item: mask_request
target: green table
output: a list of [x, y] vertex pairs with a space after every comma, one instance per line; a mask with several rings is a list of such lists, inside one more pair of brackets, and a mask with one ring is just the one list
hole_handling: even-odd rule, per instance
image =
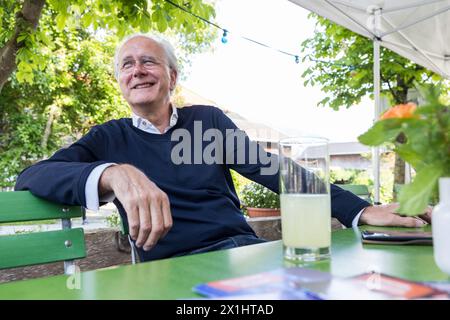
[[[66, 284], [68, 279], [72, 284], [77, 282], [64, 275], [7, 283], [0, 286], [0, 299], [173, 299], [198, 297], [191, 289], [195, 284], [271, 270], [288, 265], [283, 261], [281, 240], [267, 243], [208, 253], [167, 259], [134, 265], [121, 266], [86, 272], [79, 274], [80, 289], [68, 289]], [[332, 236], [332, 260], [312, 264], [307, 267], [329, 272], [338, 276], [351, 276], [370, 271], [374, 271], [418, 281], [450, 281], [450, 277], [439, 270], [433, 259], [433, 250], [431, 246], [407, 246], [361, 245], [359, 230], [346, 229], [334, 232]]]

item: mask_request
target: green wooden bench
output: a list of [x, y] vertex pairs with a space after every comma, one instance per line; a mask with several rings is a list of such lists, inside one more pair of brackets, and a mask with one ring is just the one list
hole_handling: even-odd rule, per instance
[[345, 190], [349, 191], [363, 199], [371, 203], [372, 203], [369, 190], [367, 186], [366, 185], [354, 184], [335, 184], [339, 187]]
[[17, 191], [13, 192], [0, 192], [0, 223], [6, 223], [43, 220], [52, 219], [62, 219], [62, 229], [54, 231], [36, 232], [26, 234], [6, 235], [0, 236], [0, 269], [4, 269], [16, 267], [48, 263], [60, 261], [64, 261], [64, 269], [66, 274], [73, 273], [74, 259], [84, 258], [86, 255], [84, 233], [82, 228], [71, 229], [71, 218], [82, 217], [82, 208], [78, 206], [66, 206], [53, 203], [34, 196], [29, 191]]

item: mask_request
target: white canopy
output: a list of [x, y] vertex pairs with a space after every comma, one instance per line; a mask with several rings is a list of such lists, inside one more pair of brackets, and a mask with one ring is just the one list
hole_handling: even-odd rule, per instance
[[450, 0], [342, 0], [290, 0], [290, 1], [322, 16], [359, 34], [372, 39], [379, 39], [381, 45], [441, 75], [446, 78], [450, 78]]
[[[380, 85], [379, 46], [381, 45], [441, 75], [446, 78], [450, 78], [450, 0], [288, 0], [374, 41], [374, 85], [375, 107], [375, 120], [379, 119], [380, 111]], [[379, 201], [380, 174], [379, 169], [379, 148], [373, 148], [374, 192], [375, 203]]]

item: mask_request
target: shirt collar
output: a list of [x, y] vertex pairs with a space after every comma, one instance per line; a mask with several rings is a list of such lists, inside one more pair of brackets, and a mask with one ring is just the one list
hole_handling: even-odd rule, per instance
[[[146, 132], [156, 134], [161, 134], [161, 133], [151, 122], [146, 119], [139, 116], [132, 112], [132, 122], [135, 127]], [[177, 108], [172, 104], [171, 103], [172, 110], [172, 114], [171, 114], [169, 122], [169, 125], [166, 129], [165, 127], [164, 134], [174, 126], [176, 125], [178, 119], [178, 115]]]

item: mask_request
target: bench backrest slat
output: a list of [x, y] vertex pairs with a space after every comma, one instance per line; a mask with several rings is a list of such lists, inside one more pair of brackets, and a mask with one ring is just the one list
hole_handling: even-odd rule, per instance
[[86, 255], [84, 232], [82, 228], [70, 229], [70, 218], [81, 217], [83, 214], [81, 206], [67, 206], [50, 202], [32, 195], [29, 191], [15, 191], [13, 192], [0, 192], [0, 223], [36, 221], [50, 219], [64, 219], [64, 226], [63, 230], [28, 233], [24, 234], [4, 235], [0, 237], [0, 269], [2, 269], [61, 261], [65, 261], [65, 272], [68, 273], [74, 259], [84, 258]]
[[74, 229], [61, 230], [26, 234], [0, 236], [0, 269], [23, 266], [33, 265], [73, 259], [84, 258], [86, 254], [83, 228], [76, 228]]
[[368, 188], [366, 185], [348, 184], [337, 184], [337, 186], [343, 189], [351, 192], [356, 195], [357, 195], [367, 201], [371, 202], [369, 189]]
[[65, 206], [47, 201], [34, 196], [28, 191], [16, 191], [14, 192], [0, 192], [0, 223], [12, 222], [29, 221], [37, 220], [54, 219], [73, 218], [82, 216], [82, 208], [79, 206]]

